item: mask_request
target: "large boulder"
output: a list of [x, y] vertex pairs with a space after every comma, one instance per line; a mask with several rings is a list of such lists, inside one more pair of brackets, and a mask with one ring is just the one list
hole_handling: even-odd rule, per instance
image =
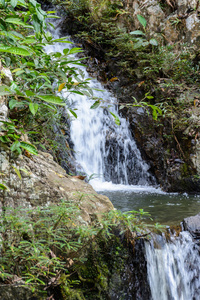
[[92, 187], [92, 186], [76, 177], [72, 177], [66, 174], [65, 170], [55, 162], [50, 154], [42, 152], [37, 156], [28, 157], [24, 155], [21, 155], [16, 158], [9, 154], [8, 150], [2, 146], [0, 149], [0, 171], [3, 177], [3, 182], [9, 189], [5, 191], [0, 191], [0, 212], [3, 207], [11, 207], [15, 208], [22, 207], [29, 207], [46, 206], [50, 204], [59, 203], [60, 199], [75, 201], [81, 209], [81, 222], [89, 224], [94, 215], [98, 215], [113, 209], [113, 205], [107, 197], [97, 194]]

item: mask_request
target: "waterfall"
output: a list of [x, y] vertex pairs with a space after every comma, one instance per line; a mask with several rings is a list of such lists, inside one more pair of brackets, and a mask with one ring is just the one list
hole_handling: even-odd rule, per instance
[[[106, 181], [112, 181], [113, 183], [126, 184], [148, 184], [150, 176], [148, 172], [148, 166], [142, 159], [139, 151], [134, 140], [131, 136], [130, 132], [128, 128], [128, 124], [126, 120], [120, 117], [120, 125], [116, 125], [113, 117], [109, 112], [109, 110], [116, 115], [118, 115], [117, 106], [117, 100], [107, 91], [102, 92], [98, 91], [94, 91], [95, 96], [102, 99], [107, 102], [102, 103], [103, 108], [91, 109], [90, 108], [92, 104], [87, 96], [84, 97], [75, 95], [71, 96], [71, 101], [73, 101], [77, 110], [78, 119], [71, 121], [71, 138], [74, 144], [75, 155], [77, 160], [83, 169], [88, 175], [95, 174], [101, 182]], [[93, 79], [90, 83], [90, 88], [103, 89], [100, 83]], [[108, 108], [111, 104], [112, 106]]]
[[151, 292], [152, 300], [196, 300], [200, 299], [200, 263], [199, 246], [193, 242], [192, 237], [188, 232], [185, 231], [180, 233], [179, 237], [171, 236], [170, 240], [167, 242], [164, 236], [154, 236], [150, 242], [146, 242], [145, 246], [146, 250], [147, 267], [148, 277]]
[[[96, 179], [91, 180], [91, 184], [106, 182], [111, 182], [117, 184], [149, 185], [150, 183], [155, 182], [152, 175], [148, 172], [149, 166], [143, 160], [129, 129], [129, 123], [119, 115], [117, 105], [117, 99], [108, 91], [93, 77], [89, 83], [90, 90], [93, 90], [93, 99], [100, 99], [101, 103], [100, 107], [93, 109], [90, 108], [94, 102], [90, 97], [70, 93], [66, 90], [61, 91], [63, 96], [73, 108], [76, 111], [77, 119], [71, 116], [70, 129], [70, 136], [74, 146], [74, 153], [77, 164], [77, 170], [86, 173], [88, 177], [96, 177]], [[55, 45], [46, 47], [46, 52], [61, 52], [66, 48], [66, 44], [56, 43]], [[87, 78], [90, 77], [85, 68], [80, 66], [80, 72]], [[116, 125], [114, 117], [111, 113], [118, 116], [121, 125]], [[54, 33], [54, 38], [59, 38], [59, 28]]]

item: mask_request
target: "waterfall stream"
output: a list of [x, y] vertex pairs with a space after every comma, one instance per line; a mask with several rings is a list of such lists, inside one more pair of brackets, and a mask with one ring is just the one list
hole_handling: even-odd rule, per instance
[[[129, 123], [118, 114], [117, 105], [117, 99], [99, 83], [95, 78], [90, 79], [90, 88], [93, 89], [94, 97], [102, 99], [102, 105], [96, 109], [90, 108], [94, 101], [87, 96], [83, 96], [75, 94], [69, 94], [68, 90], [63, 90], [63, 95], [76, 112], [77, 119], [72, 117], [70, 127], [71, 139], [74, 145], [74, 153], [77, 164], [77, 168], [80, 172], [84, 172], [90, 177], [97, 177], [90, 182], [96, 190], [120, 190], [127, 191], [131, 190], [135, 191], [144, 190], [148, 193], [163, 193], [151, 186], [155, 181], [153, 177], [149, 172], [149, 167], [147, 163], [143, 161], [141, 155], [129, 130]], [[199, 251], [188, 232], [182, 232], [179, 238], [173, 238], [168, 243], [163, 237], [158, 236], [153, 240], [145, 244], [148, 276], [152, 300], [187, 300], [200, 299], [200, 282], [199, 278], [200, 264]], [[62, 52], [66, 45], [57, 43], [55, 45], [46, 47], [46, 52]], [[109, 111], [118, 116], [121, 124], [120, 126], [116, 125], [113, 117]], [[86, 78], [90, 77], [85, 68], [80, 67]], [[59, 28], [55, 33], [55, 38], [59, 37]]]
[[181, 232], [179, 237], [171, 237], [170, 241], [167, 242], [163, 236], [154, 236], [150, 242], [146, 242], [145, 249], [146, 247], [146, 253], [148, 277], [152, 296], [152, 300], [196, 300], [200, 299], [200, 263], [199, 246], [193, 242], [191, 235], [187, 231]]
[[[70, 136], [74, 146], [75, 158], [78, 164], [78, 171], [84, 171], [88, 177], [94, 176], [96, 179], [91, 181], [92, 185], [105, 182], [111, 182], [116, 184], [135, 185], [148, 185], [155, 181], [152, 175], [148, 172], [149, 166], [142, 160], [141, 155], [129, 130], [129, 125], [127, 121], [118, 115], [117, 100], [109, 91], [105, 90], [103, 86], [96, 79], [92, 78], [89, 83], [90, 87], [93, 91], [93, 98], [102, 100], [102, 105], [94, 110], [90, 108], [94, 102], [90, 97], [76, 94], [69, 94], [68, 90], [63, 90], [62, 94], [73, 107], [77, 114], [77, 118], [72, 118], [70, 126]], [[62, 52], [66, 45], [64, 44], [55, 44], [57, 45], [45, 47], [48, 52], [54, 51], [58, 51]], [[90, 76], [84, 67], [79, 67], [85, 78], [89, 78]], [[119, 117], [120, 125], [116, 125], [114, 118], [110, 112]], [[58, 32], [55, 38], [59, 37]]]

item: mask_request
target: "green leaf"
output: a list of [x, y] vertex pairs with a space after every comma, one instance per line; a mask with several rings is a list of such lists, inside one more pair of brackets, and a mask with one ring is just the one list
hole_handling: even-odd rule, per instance
[[88, 91], [84, 90], [83, 89], [82, 94], [83, 94], [89, 97], [91, 97], [91, 94], [89, 90]]
[[154, 46], [158, 46], [158, 41], [155, 39], [150, 39], [149, 43]]
[[24, 7], [25, 7], [26, 9], [27, 5], [24, 0], [18, 0], [18, 4], [19, 4]]
[[11, 5], [14, 9], [15, 8], [18, 2], [18, 0], [11, 0]]
[[79, 91], [72, 90], [72, 92], [70, 89], [70, 93], [74, 93], [79, 95], [83, 95], [86, 94]]
[[30, 103], [29, 106], [29, 108], [32, 114], [35, 116], [36, 112], [37, 114], [38, 107], [39, 107], [37, 103]]
[[20, 44], [33, 44], [38, 42], [36, 40], [31, 38], [28, 38], [20, 42]]
[[102, 103], [98, 100], [89, 108], [92, 109], [96, 109], [98, 107], [100, 107], [98, 106]]
[[110, 113], [114, 118], [116, 125], [120, 125], [121, 123], [119, 117], [117, 116], [113, 113], [109, 111]]
[[0, 88], [0, 96], [9, 95], [13, 93], [11, 92], [9, 87], [5, 85], [1, 85]]
[[154, 120], [157, 120], [158, 115], [157, 114], [156, 110], [154, 109], [152, 109], [152, 116]]
[[14, 169], [16, 173], [20, 180], [22, 180], [21, 174], [19, 170], [18, 168], [17, 170], [17, 168], [13, 166]]
[[133, 45], [133, 49], [135, 49], [135, 50], [142, 47], [143, 45], [144, 40], [142, 39], [138, 41], [138, 42]]
[[3, 184], [0, 183], [0, 189], [5, 190], [9, 190], [9, 188]]
[[134, 31], [133, 31], [128, 34], [139, 35], [144, 35], [146, 34], [142, 31], [138, 30]]
[[20, 18], [8, 18], [4, 20], [6, 21], [5, 22], [14, 24], [23, 26], [24, 27], [29, 28], [33, 28], [33, 26], [29, 25], [25, 24], [27, 23], [22, 22]]
[[[20, 168], [20, 172], [21, 171], [30, 176], [31, 175], [31, 171], [30, 173], [27, 169], [23, 168]], [[46, 150], [46, 149], [45, 148], [45, 150]]]
[[142, 25], [145, 29], [147, 23], [146, 19], [142, 16], [141, 15], [137, 15], [137, 17], [139, 21]]
[[10, 141], [11, 140], [7, 138], [9, 137], [4, 136], [0, 136], [0, 141], [3, 143], [9, 143]]
[[65, 49], [63, 49], [63, 53], [64, 55], [68, 55], [69, 53], [69, 49], [67, 48]]
[[81, 52], [83, 52], [82, 48], [78, 48], [77, 47], [70, 49], [69, 54], [73, 54]]
[[48, 18], [55, 18], [60, 19], [60, 17], [55, 15], [48, 15]]
[[35, 93], [29, 90], [26, 90], [25, 92], [28, 97], [33, 96], [35, 96]]
[[37, 155], [38, 155], [38, 153], [36, 147], [31, 144], [30, 144], [26, 142], [20, 142], [20, 147], [26, 150], [32, 154]]
[[26, 72], [23, 70], [18, 70], [20, 71], [16, 71], [16, 76], [18, 76]]
[[9, 107], [12, 111], [12, 109], [19, 106], [19, 102], [17, 100], [13, 99], [12, 98], [9, 102]]
[[46, 104], [48, 103], [42, 103], [43, 106], [48, 108], [56, 112], [55, 106], [54, 108], [53, 106]]
[[60, 97], [52, 95], [40, 95], [36, 96], [36, 97], [46, 102], [51, 103], [57, 105], [64, 106], [66, 105]]
[[62, 38], [52, 40], [51, 42], [59, 42], [72, 44], [72, 42], [64, 40], [66, 39], [66, 37], [62, 37]]
[[73, 110], [69, 109], [69, 110], [74, 117], [77, 118], [77, 115]]
[[24, 56], [28, 56], [32, 54], [27, 50], [23, 48], [17, 47], [16, 47], [0, 46], [0, 52], [5, 52], [14, 54]]
[[20, 146], [20, 142], [19, 141], [15, 141], [10, 148], [12, 152], [13, 151], [16, 151]]
[[36, 15], [33, 15], [32, 19], [34, 28], [37, 34], [38, 32], [39, 34], [41, 26], [39, 21]]

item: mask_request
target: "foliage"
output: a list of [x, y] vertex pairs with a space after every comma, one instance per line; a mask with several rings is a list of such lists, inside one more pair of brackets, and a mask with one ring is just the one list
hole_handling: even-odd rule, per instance
[[154, 98], [153, 96], [149, 95], [149, 93], [146, 93], [144, 98], [140, 101], [138, 102], [136, 98], [134, 97], [132, 97], [134, 101], [133, 103], [125, 104], [121, 104], [119, 108], [119, 109], [123, 109], [125, 107], [129, 107], [127, 108], [134, 107], [141, 107], [145, 109], [147, 113], [148, 115], [149, 113], [149, 109], [151, 110], [153, 119], [156, 120], [158, 119], [158, 116], [162, 116], [162, 112], [161, 108], [157, 105], [153, 105], [148, 103], [144, 101], [146, 99], [147, 101]]
[[0, 189], [3, 190], [8, 190], [8, 187], [5, 185], [1, 183], [0, 184]]
[[[67, 97], [72, 93], [91, 95], [91, 91], [88, 86], [88, 79], [84, 81], [82, 72], [77, 69], [76, 65], [81, 65], [81, 59], [75, 59], [70, 56], [75, 53], [81, 52], [81, 48], [65, 48], [62, 53], [59, 52], [46, 54], [44, 47], [48, 45], [52, 45], [56, 42], [71, 44], [66, 38], [54, 39], [48, 30], [45, 21], [46, 18], [57, 18], [54, 11], [44, 12], [41, 8], [40, 4], [34, 0], [20, 1], [14, 1], [6, 0], [0, 4], [2, 14], [0, 24], [0, 43], [1, 61], [2, 65], [9, 68], [12, 72], [13, 80], [10, 86], [4, 84], [0, 88], [0, 96], [7, 96], [10, 109], [10, 116], [14, 120], [4, 124], [4, 128], [1, 134], [0, 141], [11, 145], [11, 150], [21, 152], [22, 147], [33, 154], [37, 154], [33, 146], [22, 141], [20, 132], [24, 132], [33, 131], [32, 126], [39, 127], [43, 131], [41, 124], [41, 120], [52, 127], [56, 119], [60, 118], [60, 111], [57, 107], [61, 106], [66, 106]], [[75, 116], [75, 112], [69, 108], [69, 111]], [[65, 94], [61, 91], [65, 87]]]
[[10, 143], [12, 144], [10, 148], [11, 151], [17, 151], [20, 155], [21, 153], [21, 149], [25, 149], [27, 151], [32, 154], [37, 155], [37, 152], [36, 147], [29, 143], [24, 141], [20, 141], [20, 139], [23, 132], [24, 134], [24, 131], [21, 127], [18, 131], [15, 126], [14, 122], [10, 122], [2, 121], [0, 122], [4, 125], [0, 127], [3, 132], [2, 136], [0, 136], [0, 141], [3, 143]]
[[148, 40], [147, 41], [146, 34], [146, 27], [147, 23], [146, 19], [142, 16], [141, 15], [137, 15], [137, 17], [140, 23], [143, 27], [143, 31], [139, 30], [131, 31], [130, 34], [135, 36], [139, 36], [132, 41], [136, 42], [134, 44], [134, 49], [137, 50], [135, 49], [145, 48], [149, 46], [150, 45], [154, 46], [158, 46], [158, 43], [156, 39], [152, 38], [151, 38]]
[[[161, 96], [165, 101], [165, 97], [169, 99], [169, 95], [160, 92], [168, 83], [161, 86], [156, 82], [161, 78], [166, 78], [171, 81], [171, 86], [175, 80], [179, 86], [183, 80], [187, 84], [199, 83], [199, 64], [194, 61], [195, 57], [193, 49], [191, 46], [185, 44], [181, 45], [166, 45], [162, 35], [157, 33], [155, 37], [153, 32], [148, 32], [147, 27], [147, 22], [143, 16], [139, 15], [136, 17], [140, 23], [141, 29], [134, 30], [129, 32], [129, 28], [133, 28], [133, 16], [127, 10], [127, 15], [118, 22], [117, 18], [108, 17], [109, 12], [114, 9], [114, 5], [119, 1], [110, 2], [104, 1], [99, 1], [91, 7], [87, 1], [82, 0], [87, 8], [87, 15], [83, 14], [81, 21], [79, 18], [81, 11], [81, 5], [79, 11], [73, 10], [75, 0], [70, 2], [70, 7], [66, 4], [66, 8], [69, 14], [73, 14], [73, 18], [77, 20], [76, 32], [72, 32], [90, 46], [96, 49], [95, 55], [99, 54], [99, 58], [105, 60], [108, 66], [112, 68], [112, 63], [115, 62], [115, 72], [110, 76], [125, 76], [130, 81], [138, 80], [138, 75], [144, 82], [141, 90], [145, 89], [145, 93], [157, 87]], [[123, 6], [116, 8], [121, 11], [120, 17], [123, 14]], [[98, 14], [98, 18], [94, 18], [93, 13]], [[107, 71], [108, 76], [107, 80], [111, 79]], [[99, 15], [97, 12], [100, 10]]]
[[[16, 209], [6, 208], [1, 223], [1, 234], [0, 247], [1, 251], [0, 260], [0, 277], [2, 282], [12, 283], [15, 274], [26, 283], [37, 289], [40, 285], [44, 291], [51, 286], [63, 285], [69, 290], [77, 285], [81, 286], [81, 282], [80, 269], [87, 260], [87, 254], [92, 244], [99, 239], [107, 241], [114, 238], [114, 230], [120, 226], [121, 234], [129, 230], [130, 232], [137, 231], [138, 235], [146, 232], [147, 228], [142, 219], [149, 214], [142, 210], [123, 213], [119, 211], [112, 211], [102, 216], [101, 220], [94, 223], [89, 226], [81, 224], [80, 211], [79, 206], [71, 202], [62, 200], [56, 204], [47, 207], [30, 209], [20, 208]], [[95, 278], [96, 282], [100, 279]]]

